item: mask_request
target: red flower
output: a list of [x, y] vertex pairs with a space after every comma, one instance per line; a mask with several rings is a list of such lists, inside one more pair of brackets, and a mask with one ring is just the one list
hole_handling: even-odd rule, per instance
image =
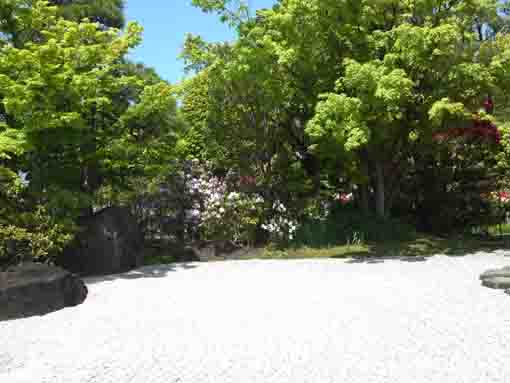
[[492, 113], [494, 109], [494, 103], [491, 97], [489, 96], [485, 101], [483, 105], [487, 113], [492, 114]]
[[348, 193], [341, 193], [337, 195], [337, 197], [338, 201], [343, 205], [345, 205], [352, 201], [353, 197], [353, 195], [352, 193], [346, 194]]
[[[443, 141], [450, 138], [462, 137], [479, 138], [488, 139], [499, 145], [501, 138], [501, 134], [496, 126], [490, 121], [481, 119], [480, 115], [478, 113], [473, 115], [472, 126], [467, 128], [452, 128], [444, 132], [438, 132], [433, 135], [433, 139], [436, 141]], [[487, 113], [492, 113], [494, 108], [494, 104], [490, 96], [485, 101], [483, 105]]]

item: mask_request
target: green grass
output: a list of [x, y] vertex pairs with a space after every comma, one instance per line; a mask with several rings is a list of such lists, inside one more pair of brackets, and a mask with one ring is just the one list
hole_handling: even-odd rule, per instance
[[[490, 227], [491, 238], [485, 239], [479, 234], [466, 235], [449, 238], [441, 238], [416, 232], [413, 226], [395, 219], [381, 219], [361, 214], [355, 209], [351, 207], [342, 207], [331, 212], [327, 219], [305, 221], [298, 230], [292, 243], [283, 248], [272, 246], [265, 248], [249, 249], [238, 259], [295, 259], [318, 258], [349, 258], [353, 257], [370, 258], [409, 257], [423, 257], [436, 254], [457, 255], [463, 255], [480, 251], [490, 251], [500, 248], [504, 248], [510, 241], [510, 237], [499, 237], [499, 226]], [[179, 249], [174, 246], [154, 243], [145, 256], [145, 264], [171, 263], [183, 258], [179, 256]], [[503, 225], [503, 232], [510, 232], [510, 225]]]
[[494, 225], [489, 227], [489, 234], [493, 236], [505, 235], [509, 235], [510, 233], [510, 224], [502, 224], [500, 225]]
[[419, 235], [412, 240], [400, 241], [386, 241], [361, 244], [335, 246], [319, 248], [308, 247], [292, 248], [282, 250], [266, 249], [261, 255], [253, 258], [270, 259], [295, 259], [320, 258], [381, 257], [395, 257], [430, 256], [436, 254], [443, 254], [453, 256], [459, 256], [480, 251], [485, 251], [489, 252], [504, 247], [504, 242], [490, 240], [484, 241], [466, 237], [461, 237], [445, 239], [426, 235]]
[[[507, 247], [505, 241], [492, 239], [484, 240], [468, 237], [441, 238], [428, 235], [417, 234], [415, 238], [407, 240], [378, 241], [334, 246], [312, 247], [301, 246], [282, 249], [271, 247], [252, 249], [239, 258], [243, 260], [258, 259], [318, 259], [335, 258], [339, 259], [357, 257], [363, 258], [418, 257], [425, 257], [437, 254], [443, 254], [451, 256], [460, 256], [481, 251], [488, 252]], [[148, 265], [172, 263], [176, 261], [176, 256], [172, 254], [172, 249], [152, 248], [146, 252], [144, 264]]]

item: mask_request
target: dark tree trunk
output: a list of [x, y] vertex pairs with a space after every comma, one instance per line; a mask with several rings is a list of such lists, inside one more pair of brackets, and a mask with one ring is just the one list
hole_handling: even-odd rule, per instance
[[[360, 201], [360, 205], [362, 212], [366, 215], [370, 215], [370, 195], [369, 188], [370, 182], [366, 182], [359, 185], [360, 195], [361, 200]], [[360, 153], [360, 164], [362, 173], [369, 181], [369, 174], [370, 174], [368, 158], [368, 154], [366, 150], [362, 150]]]
[[360, 195], [360, 206], [364, 214], [367, 215], [370, 213], [369, 204], [369, 195], [368, 184], [361, 184], [363, 185], [359, 185]]
[[385, 201], [386, 197], [385, 192], [385, 183], [383, 167], [382, 163], [379, 161], [375, 161], [375, 168], [376, 186], [375, 190], [376, 194], [376, 212], [377, 216], [381, 218], [385, 218], [386, 216]]

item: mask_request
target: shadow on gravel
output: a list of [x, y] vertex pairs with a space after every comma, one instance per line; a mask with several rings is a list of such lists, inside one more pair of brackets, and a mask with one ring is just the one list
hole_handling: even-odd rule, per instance
[[169, 273], [181, 270], [188, 270], [197, 268], [199, 265], [187, 263], [176, 263], [172, 264], [144, 266], [140, 268], [125, 273], [109, 275], [85, 277], [83, 279], [86, 284], [91, 284], [119, 280], [131, 280], [145, 278], [162, 278], [167, 277]]
[[452, 257], [456, 257], [463, 256], [480, 252], [490, 253], [504, 251], [508, 249], [508, 245], [499, 240], [483, 240], [471, 238], [455, 238], [445, 239], [429, 237], [423, 237], [411, 241], [403, 242], [393, 242], [373, 243], [367, 244], [362, 251], [344, 252], [340, 254], [331, 256], [334, 258], [352, 258], [349, 263], [381, 263], [376, 260], [398, 260], [406, 262], [422, 262], [431, 256], [440, 254]]
[[400, 257], [378, 257], [377, 258], [371, 257], [355, 257], [352, 259], [345, 262], [351, 264], [361, 264], [359, 263], [374, 264], [383, 263], [387, 261], [397, 261], [413, 263], [416, 262], [426, 262], [429, 257], [419, 256]]

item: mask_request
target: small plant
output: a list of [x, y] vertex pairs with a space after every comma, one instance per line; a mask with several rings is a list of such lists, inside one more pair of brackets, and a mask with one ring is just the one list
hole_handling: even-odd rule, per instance
[[265, 247], [262, 257], [265, 258], [276, 259], [287, 258], [289, 253], [285, 250], [284, 250], [277, 247], [273, 244], [266, 248]]
[[346, 244], [350, 246], [351, 245], [360, 245], [364, 243], [364, 237], [363, 233], [357, 232], [359, 231], [354, 231], [351, 238], [347, 238]]

